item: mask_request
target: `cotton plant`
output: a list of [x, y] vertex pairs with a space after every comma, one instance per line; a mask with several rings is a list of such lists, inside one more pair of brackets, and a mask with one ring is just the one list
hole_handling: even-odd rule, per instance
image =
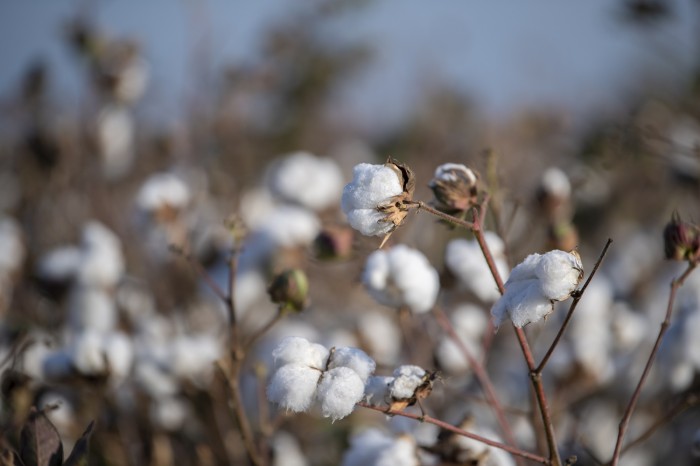
[[436, 302], [439, 290], [439, 277], [437, 272], [422, 253], [417, 250], [404, 245], [399, 245], [386, 250], [377, 250], [368, 256], [362, 275], [362, 281], [369, 294], [380, 304], [396, 308], [406, 307], [415, 313], [424, 313], [430, 311]]
[[141, 186], [136, 196], [135, 202], [138, 208], [142, 211], [164, 221], [171, 219], [179, 212], [186, 208], [192, 199], [192, 194], [190, 189], [186, 183], [178, 176], [169, 172], [160, 172], [149, 176]]
[[583, 277], [583, 268], [579, 254], [575, 251], [569, 252], [554, 250], [544, 254], [535, 253], [528, 256], [513, 269], [505, 285], [505, 291], [503, 295], [494, 305], [491, 310], [494, 325], [497, 329], [506, 318], [510, 319], [515, 327], [520, 328], [530, 323], [537, 322], [554, 311], [554, 302], [566, 300], [573, 293]]
[[366, 382], [375, 369], [376, 363], [360, 349], [345, 347], [328, 349], [320, 344], [312, 343], [302, 337], [290, 337], [283, 339], [273, 353], [275, 368], [267, 388], [267, 396], [270, 401], [289, 411], [302, 412], [309, 410], [316, 400], [320, 406], [322, 415], [335, 421], [346, 417], [353, 411], [355, 406], [363, 397]]
[[337, 204], [340, 199], [343, 187], [343, 175], [337, 163], [330, 158], [317, 156], [305, 151], [297, 151], [283, 156], [272, 165], [268, 171], [267, 184], [269, 191], [284, 202], [296, 204], [315, 211], [321, 211]]
[[[494, 302], [501, 296], [477, 240], [454, 239], [447, 244], [445, 252], [445, 263], [448, 269], [458, 278], [460, 283], [473, 293], [483, 302]], [[495, 232], [485, 231], [484, 236], [501, 277], [506, 278], [509, 270], [505, 254], [505, 243]]]

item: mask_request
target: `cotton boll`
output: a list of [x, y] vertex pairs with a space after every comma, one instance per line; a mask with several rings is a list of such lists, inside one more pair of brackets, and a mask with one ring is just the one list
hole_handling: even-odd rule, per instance
[[362, 340], [368, 348], [370, 353], [379, 364], [389, 365], [395, 363], [401, 351], [401, 333], [393, 319], [379, 312], [371, 312], [362, 315], [359, 319], [358, 328]]
[[115, 234], [99, 222], [91, 221], [85, 225], [83, 229], [81, 247], [81, 258], [78, 270], [78, 280], [83, 285], [109, 288], [114, 287], [121, 278], [124, 271], [124, 260], [121, 249], [121, 242]]
[[396, 227], [390, 222], [382, 222], [386, 215], [377, 211], [378, 207], [388, 204], [394, 196], [402, 195], [403, 189], [402, 182], [392, 169], [384, 165], [373, 165], [365, 163], [354, 166], [352, 182], [346, 185], [343, 191], [341, 203], [341, 208], [346, 215], [351, 226], [366, 236], [381, 236], [390, 232]]
[[387, 403], [388, 401], [390, 390], [390, 386], [394, 379], [394, 377], [380, 376], [370, 376], [366, 382], [365, 391], [365, 400], [369, 403], [376, 405]]
[[76, 336], [70, 347], [71, 360], [73, 365], [79, 373], [89, 376], [96, 375], [103, 375], [107, 373], [108, 365], [107, 357], [102, 343], [103, 335], [94, 331], [85, 331]]
[[337, 367], [327, 370], [323, 375], [318, 387], [317, 397], [321, 404], [322, 413], [324, 417], [330, 417], [333, 421], [341, 419], [347, 416], [353, 411], [355, 404], [359, 402], [363, 397], [364, 393], [364, 383], [360, 376], [353, 370], [348, 367]]
[[535, 272], [540, 281], [540, 285], [543, 295], [549, 299], [556, 301], [560, 301], [568, 298], [580, 281], [582, 277], [582, 265], [578, 254], [568, 253], [559, 250], [555, 250], [542, 255], [540, 260], [537, 265]]
[[353, 436], [350, 440], [350, 448], [345, 453], [343, 457], [342, 466], [371, 466], [375, 464], [377, 457], [379, 453], [389, 448], [393, 442], [393, 438], [378, 429], [370, 428], [359, 434]]
[[267, 390], [267, 394], [268, 400], [292, 412], [302, 412], [308, 410], [314, 398], [318, 382], [321, 375], [321, 371], [311, 368], [306, 365], [293, 363], [284, 365], [275, 371], [269, 383]]
[[178, 392], [179, 386], [175, 379], [155, 362], [146, 358], [136, 359], [136, 363], [134, 371], [134, 379], [139, 386], [149, 394], [152, 398], [156, 399], [167, 396], [172, 396]]
[[[483, 309], [473, 305], [468, 304], [459, 307], [453, 314], [452, 317], [454, 328], [463, 345], [465, 345], [472, 355], [479, 358], [481, 353], [481, 339], [488, 326], [488, 320]], [[460, 373], [465, 372], [468, 368], [468, 364], [463, 353], [457, 344], [450, 338], [445, 338], [440, 342], [436, 351], [436, 356], [440, 364], [440, 367], [449, 372], [454, 373]]]
[[152, 400], [150, 408], [150, 418], [154, 424], [168, 431], [174, 432], [180, 430], [184, 425], [190, 413], [188, 407], [183, 400], [175, 397], [161, 397]]
[[[448, 243], [445, 253], [445, 262], [450, 271], [454, 274], [467, 289], [476, 295], [481, 301], [488, 302], [497, 300], [500, 294], [477, 240], [454, 239]], [[508, 274], [508, 268], [505, 256], [505, 245], [498, 235], [487, 230], [484, 235], [487, 244], [491, 252], [500, 275], [504, 280]]]
[[267, 189], [257, 188], [245, 192], [242, 197], [240, 205], [240, 214], [244, 223], [249, 229], [254, 230], [258, 228], [263, 223], [265, 219], [277, 206], [276, 202], [272, 194]]
[[104, 353], [108, 361], [110, 375], [115, 379], [120, 381], [125, 379], [130, 374], [134, 356], [132, 342], [125, 334], [117, 332], [108, 334], [104, 337], [103, 342]]
[[396, 439], [388, 448], [380, 451], [375, 464], [377, 466], [418, 466], [420, 465], [416, 450], [416, 444], [414, 439], [408, 435], [402, 435]]
[[103, 174], [110, 179], [116, 179], [126, 174], [132, 165], [135, 152], [134, 148], [135, 128], [133, 118], [127, 108], [114, 105], [104, 107], [100, 112], [97, 118], [96, 138], [103, 166]]
[[506, 289], [506, 294], [500, 299], [495, 304], [491, 311], [493, 318], [495, 327], [499, 327], [508, 314], [514, 325], [519, 328], [533, 322], [537, 322], [547, 315], [552, 312], [553, 308], [551, 301], [544, 297], [539, 290], [539, 282], [535, 279], [509, 283]]
[[284, 431], [278, 431], [272, 439], [273, 461], [271, 466], [308, 466], [309, 463], [303, 453], [299, 444], [293, 435]]
[[439, 275], [421, 252], [403, 245], [399, 245], [388, 250], [378, 250], [369, 255], [361, 278], [371, 296], [382, 304], [394, 307], [407, 306], [413, 311], [419, 313], [427, 312], [433, 307], [439, 291]]
[[423, 378], [426, 374], [425, 370], [418, 366], [410, 365], [402, 365], [393, 372], [394, 379], [391, 383], [390, 388], [390, 396], [396, 399], [407, 399], [412, 397], [417, 389], [423, 382]]
[[541, 188], [549, 195], [562, 199], [568, 199], [571, 193], [571, 184], [567, 175], [559, 168], [551, 167], [544, 172], [541, 179]]
[[296, 203], [312, 210], [322, 210], [336, 204], [340, 198], [343, 185], [343, 176], [337, 164], [331, 159], [318, 157], [308, 152], [299, 151], [287, 155], [273, 166], [268, 175], [268, 184], [270, 191], [285, 201]]
[[646, 338], [649, 328], [649, 324], [646, 318], [642, 315], [629, 309], [626, 303], [622, 302], [618, 302], [613, 305], [612, 310], [612, 316], [611, 329], [613, 336], [613, 343], [618, 351], [632, 351]]
[[79, 331], [89, 330], [101, 332], [107, 332], [111, 330], [115, 327], [117, 320], [117, 310], [113, 298], [100, 288], [77, 286], [72, 289], [69, 304], [69, 325], [75, 331]]
[[279, 344], [272, 353], [276, 366], [279, 367], [289, 364], [300, 364], [321, 370], [325, 369], [329, 354], [329, 350], [319, 344], [312, 343], [305, 339], [300, 337], [285, 337]]
[[376, 367], [376, 363], [365, 353], [363, 351], [356, 348], [346, 347], [340, 347], [333, 352], [330, 363], [328, 367], [330, 369], [344, 366], [349, 368], [356, 372], [364, 384], [368, 378], [374, 371]]
[[164, 172], [155, 174], [150, 176], [141, 187], [136, 198], [136, 202], [139, 208], [147, 212], [157, 212], [163, 208], [180, 209], [185, 208], [190, 201], [191, 197], [190, 188], [177, 176], [173, 174]]
[[194, 382], [206, 382], [211, 374], [215, 362], [221, 355], [221, 348], [219, 343], [212, 337], [208, 335], [200, 335], [198, 336], [181, 336], [175, 339], [171, 344], [169, 348], [169, 359], [168, 366], [173, 374], [180, 378], [186, 378]]
[[54, 249], [43, 255], [40, 259], [37, 269], [37, 274], [40, 279], [56, 283], [66, 283], [72, 279], [76, 274], [81, 261], [81, 253], [79, 248], [72, 246], [65, 246]]

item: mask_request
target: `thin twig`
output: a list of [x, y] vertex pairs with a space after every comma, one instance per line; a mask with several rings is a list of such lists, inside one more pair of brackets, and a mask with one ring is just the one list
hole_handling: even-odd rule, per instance
[[253, 344], [273, 327], [277, 323], [284, 317], [284, 312], [280, 309], [275, 316], [268, 321], [264, 326], [259, 329], [250, 337], [245, 341], [244, 348], [251, 348]]
[[454, 224], [468, 229], [472, 229], [475, 225], [473, 223], [455, 217], [438, 210], [430, 206], [422, 201], [405, 201], [405, 205], [409, 208], [415, 208], [419, 210], [424, 210], [436, 216], [441, 219]]
[[662, 416], [641, 434], [636, 438], [628, 443], [622, 450], [622, 454], [647, 440], [660, 428], [669, 423], [678, 415], [689, 408], [693, 407], [696, 405], [700, 404], [700, 396], [693, 393], [684, 398], [678, 403], [667, 413]]
[[234, 360], [239, 359], [241, 349], [239, 345], [240, 343], [238, 333], [238, 328], [236, 316], [235, 294], [238, 259], [238, 255], [235, 249], [231, 254], [229, 261], [229, 281], [228, 298], [225, 302], [228, 311], [229, 319], [229, 331], [230, 339], [229, 343]]
[[613, 240], [609, 238], [606, 243], [588, 278], [581, 289], [576, 292], [572, 302], [562, 325], [553, 341], [535, 372], [540, 373], [541, 374], [544, 368], [558, 344], [565, 331], [570, 321], [577, 306], [589, 284], [597, 271]]
[[667, 307], [665, 317], [662, 323], [656, 340], [640, 378], [627, 407], [620, 422], [619, 427], [618, 435], [613, 456], [610, 462], [610, 466], [616, 466], [622, 453], [622, 444], [633, 412], [640, 396], [642, 388], [650, 371], [664, 335], [670, 324], [676, 294], [679, 289], [698, 264], [697, 262], [690, 262], [687, 268], [683, 274], [671, 282], [671, 288]]
[[[475, 375], [487, 399], [489, 405], [493, 410], [507, 443], [513, 446], [517, 446], [511, 429], [503, 409], [490, 378], [483, 366], [459, 337], [456, 332], [451, 322], [442, 309], [436, 306], [433, 310], [438, 323], [449, 336], [457, 346], [469, 364]], [[521, 458], [516, 457], [517, 464], [522, 464]]]
[[504, 450], [514, 455], [543, 464], [547, 465], [551, 464], [550, 460], [544, 457], [495, 441], [486, 438], [469, 432], [440, 420], [431, 417], [427, 415], [412, 414], [404, 411], [387, 409], [386, 407], [372, 405], [364, 402], [356, 404], [361, 407], [373, 410], [389, 415], [393, 415], [400, 416], [432, 424], [437, 426], [443, 429], [480, 442], [490, 446]]

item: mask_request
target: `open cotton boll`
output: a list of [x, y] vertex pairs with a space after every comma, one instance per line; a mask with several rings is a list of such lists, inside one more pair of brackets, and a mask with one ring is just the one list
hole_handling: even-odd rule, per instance
[[314, 399], [318, 382], [322, 374], [319, 370], [308, 367], [307, 365], [294, 363], [281, 366], [274, 373], [267, 387], [267, 394], [268, 400], [279, 405], [284, 408], [293, 412], [302, 412], [308, 410]]
[[375, 464], [377, 466], [419, 466], [420, 464], [417, 454], [415, 441], [410, 435], [401, 435], [392, 442], [388, 448], [380, 451]]
[[333, 353], [328, 368], [330, 369], [344, 366], [349, 368], [356, 372], [364, 384], [368, 378], [374, 371], [376, 367], [376, 363], [363, 351], [357, 348], [345, 347], [339, 347]]
[[370, 466], [374, 465], [380, 452], [384, 451], [390, 448], [394, 438], [379, 429], [374, 428], [370, 428], [350, 438], [350, 447], [345, 453], [343, 457], [342, 466]]
[[164, 172], [152, 175], [144, 182], [139, 191], [136, 198], [136, 202], [139, 208], [148, 212], [154, 212], [164, 208], [182, 209], [187, 206], [191, 198], [190, 190], [183, 180], [171, 173]]
[[353, 172], [353, 180], [344, 187], [341, 202], [341, 208], [346, 215], [351, 226], [366, 236], [378, 236], [385, 235], [394, 229], [395, 225], [390, 222], [384, 222], [385, 214], [378, 211], [377, 208], [391, 202], [392, 197], [402, 194], [403, 190], [402, 183], [395, 171], [384, 165], [375, 165], [362, 163], [355, 166]]
[[125, 334], [118, 332], [112, 332], [103, 337], [103, 349], [109, 365], [109, 370], [110, 374], [114, 379], [119, 381], [123, 380], [130, 374], [134, 357], [133, 345], [131, 339]]
[[530, 323], [539, 321], [553, 311], [553, 302], [563, 300], [569, 297], [583, 277], [583, 271], [580, 259], [576, 252], [568, 253], [558, 250], [554, 250], [542, 255], [532, 254], [514, 268], [505, 284], [505, 293], [492, 307], [491, 312], [495, 327], [499, 327], [508, 315], [515, 326], [520, 328]]
[[324, 417], [330, 417], [333, 421], [341, 419], [347, 416], [353, 411], [355, 404], [359, 402], [363, 398], [365, 385], [363, 381], [359, 375], [355, 371], [348, 367], [335, 367], [325, 372], [318, 386], [317, 397], [321, 404], [321, 410]]
[[108, 178], [114, 179], [126, 174], [131, 167], [135, 153], [134, 149], [135, 127], [133, 117], [127, 108], [116, 105], [108, 105], [101, 110], [97, 118], [96, 137], [98, 148], [102, 161], [103, 174]]
[[272, 166], [268, 175], [267, 184], [271, 192], [285, 201], [296, 203], [313, 210], [321, 210], [336, 204], [340, 198], [343, 186], [343, 177], [339, 167], [332, 159], [318, 157], [308, 152], [300, 151], [287, 155]]
[[[488, 326], [488, 320], [483, 309], [470, 304], [466, 304], [459, 307], [453, 314], [451, 319], [454, 324], [454, 328], [461, 341], [474, 356], [479, 358], [481, 353], [481, 338]], [[460, 373], [466, 371], [469, 367], [464, 355], [458, 345], [450, 338], [445, 338], [440, 342], [436, 351], [436, 356], [441, 368], [452, 373]]]
[[274, 458], [271, 466], [308, 466], [308, 462], [304, 455], [298, 442], [292, 434], [284, 431], [279, 431], [273, 436], [271, 444]]
[[377, 250], [368, 256], [362, 276], [362, 280], [370, 295], [380, 303], [388, 306], [395, 307], [407, 306], [414, 312], [421, 313], [429, 311], [435, 303], [439, 290], [439, 277], [437, 272], [430, 264], [425, 256], [419, 251], [403, 245], [399, 245], [388, 250]]
[[312, 243], [320, 231], [321, 224], [317, 216], [312, 212], [304, 208], [292, 206], [279, 206], [270, 212], [259, 224], [256, 231], [264, 234], [270, 240], [272, 245], [282, 247], [307, 246]]
[[412, 365], [402, 365], [393, 372], [394, 379], [391, 383], [389, 389], [391, 397], [398, 399], [404, 399], [411, 398], [414, 394], [416, 390], [423, 382], [423, 377], [427, 374], [425, 370], [418, 366]]
[[312, 343], [304, 338], [291, 336], [284, 338], [274, 350], [272, 354], [277, 368], [289, 364], [300, 364], [321, 370], [325, 369], [329, 354], [329, 350], [320, 344]]
[[90, 330], [102, 332], [106, 332], [115, 328], [117, 321], [117, 310], [113, 297], [100, 288], [81, 286], [76, 286], [72, 288], [69, 303], [69, 324], [72, 329], [76, 331]]
[[213, 369], [215, 361], [221, 356], [221, 344], [212, 336], [208, 335], [188, 336], [183, 335], [176, 338], [170, 345], [168, 366], [173, 374], [180, 378], [187, 378], [192, 381], [201, 382], [202, 378], [208, 379]]
[[83, 227], [81, 246], [81, 258], [78, 270], [78, 279], [80, 283], [89, 286], [98, 286], [110, 288], [116, 285], [121, 278], [125, 268], [120, 239], [113, 232], [99, 222], [91, 221]]
[[72, 364], [78, 372], [84, 375], [101, 375], [107, 372], [108, 365], [107, 358], [103, 345], [103, 334], [93, 331], [85, 331], [76, 336], [70, 347], [70, 353]]
[[80, 265], [81, 259], [81, 252], [79, 248], [74, 246], [65, 246], [54, 249], [43, 255], [40, 259], [37, 269], [37, 274], [41, 279], [53, 282], [67, 282], [75, 276]]
[[378, 312], [371, 312], [362, 315], [359, 320], [358, 327], [362, 340], [365, 344], [373, 358], [380, 364], [390, 365], [396, 362], [401, 352], [401, 333], [394, 320], [382, 313]]
[[[500, 297], [500, 293], [479, 245], [476, 240], [454, 239], [447, 244], [445, 255], [445, 263], [449, 269], [469, 291], [473, 293], [482, 301], [487, 302], [494, 301]], [[493, 232], [487, 231], [483, 234], [491, 252], [500, 275], [505, 279], [508, 274], [508, 268], [505, 256], [505, 245], [499, 236]]]

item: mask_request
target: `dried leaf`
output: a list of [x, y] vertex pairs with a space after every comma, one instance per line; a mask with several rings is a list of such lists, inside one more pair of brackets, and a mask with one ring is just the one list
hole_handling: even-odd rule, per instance
[[29, 417], [20, 434], [20, 458], [25, 466], [60, 466], [63, 461], [63, 446], [59, 435], [56, 429], [46, 416], [44, 412], [32, 408]]
[[68, 458], [63, 466], [87, 466], [88, 462], [89, 444], [90, 438], [94, 428], [94, 421], [90, 422], [90, 423], [81, 437], [76, 443]]

